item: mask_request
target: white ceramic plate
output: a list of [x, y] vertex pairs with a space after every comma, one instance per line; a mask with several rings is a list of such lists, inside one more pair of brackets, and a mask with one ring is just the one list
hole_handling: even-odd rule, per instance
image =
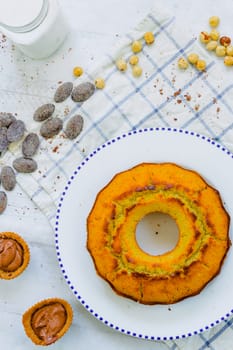
[[175, 339], [187, 337], [201, 332], [214, 326], [231, 315], [233, 311], [233, 302], [232, 297], [233, 279], [232, 266], [233, 262], [232, 247], [229, 252], [219, 275], [205, 287], [199, 295], [191, 297], [172, 305], [156, 305], [152, 306], [144, 305], [138, 303], [117, 295], [105, 281], [96, 274], [93, 262], [86, 248], [86, 219], [91, 209], [97, 194], [111, 179], [115, 174], [143, 162], [174, 162], [184, 167], [196, 170], [213, 186], [219, 190], [228, 213], [232, 216], [233, 210], [233, 156], [230, 152], [214, 141], [204, 136], [189, 131], [167, 128], [150, 128], [130, 132], [114, 138], [95, 150], [80, 164], [71, 176], [62, 194], [58, 208], [55, 230], [55, 237], [58, 260], [63, 274], [68, 284], [76, 297], [91, 314], [111, 328], [132, 336], [146, 339], [157, 340]]

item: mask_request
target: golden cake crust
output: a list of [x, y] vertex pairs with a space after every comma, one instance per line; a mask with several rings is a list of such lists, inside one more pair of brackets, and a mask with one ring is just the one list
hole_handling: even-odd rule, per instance
[[30, 259], [30, 251], [27, 243], [21, 236], [14, 232], [0, 232], [0, 278], [3, 279], [9, 280], [17, 277], [25, 270], [29, 263]]
[[[47, 346], [55, 342], [63, 336], [68, 330], [72, 322], [73, 317], [73, 313], [71, 305], [65, 300], [60, 298], [49, 298], [40, 301], [32, 306], [24, 313], [22, 317], [22, 321], [24, 328], [25, 332], [30, 339], [37, 345]], [[66, 315], [64, 324], [61, 328], [56, 334], [52, 336], [52, 339], [47, 341], [41, 337], [36, 333], [35, 327], [33, 323], [33, 316], [37, 311], [41, 310], [45, 307], [52, 307], [55, 305], [56, 307], [60, 305], [65, 311], [65, 315]], [[42, 316], [43, 324], [39, 324], [40, 328], [47, 327], [45, 320], [44, 322], [45, 317]], [[47, 315], [46, 316], [50, 317], [48, 311], [46, 310]], [[42, 323], [40, 320], [38, 322]]]
[[[211, 186], [196, 172], [172, 163], [142, 163], [130, 169], [117, 174], [113, 178], [98, 194], [94, 204], [87, 219], [87, 248], [93, 260], [97, 273], [108, 282], [116, 293], [144, 304], [171, 304], [198, 293], [218, 274], [230, 245], [229, 232], [229, 226], [230, 218], [223, 205], [219, 192]], [[161, 255], [153, 256], [143, 251], [137, 243], [135, 233], [137, 224], [143, 217], [152, 212], [160, 212], [170, 215], [176, 222], [179, 229], [179, 240], [174, 249]]]

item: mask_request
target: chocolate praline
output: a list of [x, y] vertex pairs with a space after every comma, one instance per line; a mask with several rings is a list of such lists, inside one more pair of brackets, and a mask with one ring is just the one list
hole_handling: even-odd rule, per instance
[[1, 232], [0, 235], [0, 278], [8, 280], [16, 277], [20, 275], [26, 268], [29, 262], [30, 258], [30, 253], [28, 245], [22, 237], [17, 234], [13, 232]]
[[40, 301], [28, 309], [24, 314], [22, 318], [24, 329], [28, 337], [36, 344], [45, 346], [53, 344], [65, 334], [69, 328], [72, 322], [73, 314], [72, 309], [69, 303], [63, 299], [57, 298], [51, 298]]

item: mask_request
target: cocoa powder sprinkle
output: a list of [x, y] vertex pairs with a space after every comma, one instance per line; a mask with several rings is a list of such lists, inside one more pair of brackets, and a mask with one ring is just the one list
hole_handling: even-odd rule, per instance
[[181, 93], [181, 89], [179, 89], [175, 92], [174, 92], [173, 96], [176, 97]]

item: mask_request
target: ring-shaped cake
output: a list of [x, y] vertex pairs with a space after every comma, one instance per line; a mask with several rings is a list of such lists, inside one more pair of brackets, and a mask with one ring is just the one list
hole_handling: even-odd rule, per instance
[[[144, 304], [172, 304], [190, 296], [196, 295], [219, 273], [227, 252], [230, 246], [229, 231], [230, 218], [224, 206], [218, 191], [210, 185], [196, 172], [172, 163], [142, 163], [130, 169], [117, 174], [113, 178], [98, 194], [87, 220], [87, 248], [92, 258], [97, 272], [104, 280], [108, 282], [116, 293]], [[179, 239], [174, 249], [160, 255], [151, 255], [141, 249], [136, 239], [137, 225], [148, 213], [158, 212], [170, 215], [175, 221], [179, 230]]]

